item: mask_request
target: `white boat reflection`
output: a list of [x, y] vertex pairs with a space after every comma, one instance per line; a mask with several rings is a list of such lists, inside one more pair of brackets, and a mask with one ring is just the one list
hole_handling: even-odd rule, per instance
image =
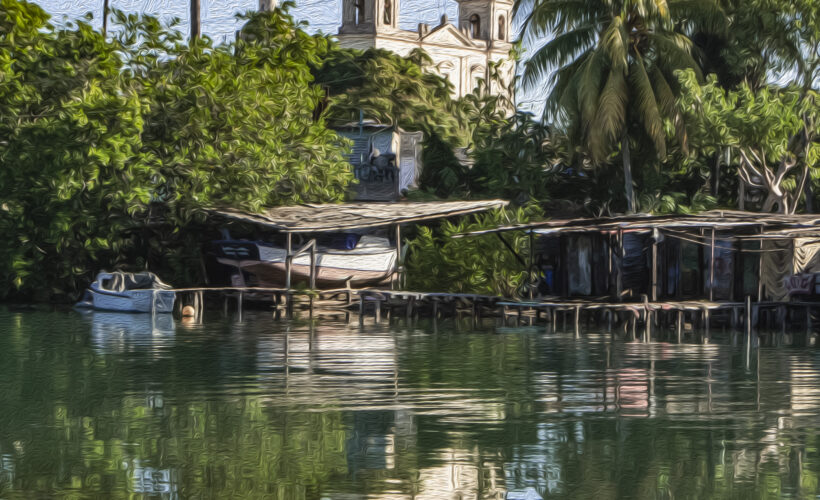
[[175, 333], [175, 321], [171, 315], [148, 315], [124, 313], [102, 312], [96, 311], [88, 314], [92, 324], [91, 333], [92, 341], [95, 347], [102, 351], [109, 352], [125, 352], [137, 350], [148, 350], [161, 347], [173, 341]]

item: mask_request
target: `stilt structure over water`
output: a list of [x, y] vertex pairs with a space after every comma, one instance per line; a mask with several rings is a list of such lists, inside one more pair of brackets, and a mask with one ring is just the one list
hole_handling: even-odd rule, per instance
[[[647, 339], [660, 329], [676, 332], [679, 338], [690, 330], [708, 334], [713, 326], [729, 326], [752, 337], [752, 331], [804, 328], [808, 337], [814, 338], [814, 313], [820, 303], [820, 243], [820, 216], [786, 216], [717, 210], [697, 215], [633, 216], [592, 219], [555, 220], [467, 233], [455, 237], [491, 235], [502, 240], [530, 270], [526, 301], [471, 294], [409, 292], [402, 290], [403, 257], [400, 225], [474, 213], [506, 204], [496, 200], [485, 202], [357, 204], [284, 207], [257, 214], [214, 210], [214, 216], [275, 230], [285, 238], [287, 262], [283, 283], [279, 286], [245, 285], [178, 290], [187, 304], [194, 305], [200, 318], [205, 295], [218, 295], [226, 302], [235, 297], [239, 312], [248, 298], [271, 300], [278, 314], [292, 314], [295, 307], [311, 310], [328, 306], [380, 320], [385, 315], [412, 317], [422, 314], [435, 317], [468, 315], [476, 318], [491, 315], [545, 326], [550, 330], [580, 331], [583, 321]], [[324, 289], [317, 282], [317, 233], [371, 230], [391, 233], [397, 264], [388, 286], [346, 286]], [[294, 259], [310, 251], [310, 272], [301, 289], [295, 289], [293, 275]], [[504, 234], [519, 231], [529, 236], [529, 248], [514, 248]]]
[[[530, 224], [509, 226], [463, 234], [455, 237], [495, 235], [513, 252], [520, 253], [519, 259], [529, 265], [529, 303], [507, 303], [506, 307], [535, 307], [559, 309], [624, 311], [629, 310], [645, 317], [653, 315], [670, 318], [667, 324], [680, 325], [682, 316], [697, 314], [707, 330], [714, 313], [723, 313], [733, 325], [741, 324], [748, 297], [752, 302], [754, 324], [787, 325], [796, 315], [790, 311], [797, 309], [801, 320], [811, 327], [811, 311], [820, 301], [820, 231], [820, 215], [783, 215], [730, 211], [711, 211], [696, 215], [635, 216], [589, 219], [553, 220]], [[529, 249], [512, 248], [505, 236], [508, 232], [523, 232], [529, 236]], [[651, 323], [658, 325], [664, 322], [655, 316]]]

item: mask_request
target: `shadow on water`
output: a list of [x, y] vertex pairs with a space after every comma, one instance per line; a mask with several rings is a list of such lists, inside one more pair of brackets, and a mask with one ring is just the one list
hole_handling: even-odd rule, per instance
[[209, 313], [202, 325], [183, 324], [169, 317], [37, 310], [0, 311], [0, 498], [29, 498], [42, 496], [188, 498], [504, 498], [507, 492], [532, 489], [546, 498], [804, 498], [820, 495], [820, 353], [816, 348], [764, 343], [750, 350], [730, 334], [715, 332], [708, 340], [695, 335], [650, 342], [632, 341], [593, 328], [576, 338], [574, 333], [547, 333], [540, 327], [504, 327], [489, 319], [474, 329], [471, 321], [383, 321], [339, 319], [275, 321], [267, 312], [246, 312], [242, 320]]

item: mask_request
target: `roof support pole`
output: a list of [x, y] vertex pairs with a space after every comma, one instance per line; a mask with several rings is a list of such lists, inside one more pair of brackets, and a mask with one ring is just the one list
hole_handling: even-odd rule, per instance
[[[758, 294], [757, 301], [762, 303], [763, 297], [763, 268], [764, 260], [763, 241], [762, 237], [759, 241], [760, 253], [759, 251], [759, 256], [758, 283]], [[759, 228], [759, 233], [763, 234], [764, 230], [764, 226], [761, 225]]]
[[652, 261], [651, 280], [651, 300], [655, 303], [658, 299], [658, 236], [659, 232], [655, 229], [652, 239], [652, 252], [651, 257]]
[[715, 274], [715, 259], [716, 231], [714, 226], [711, 231], [710, 254], [709, 287], [709, 300], [714, 302]]
[[396, 224], [394, 230], [395, 230], [396, 250], [396, 266], [395, 279], [393, 289], [401, 289], [404, 268], [404, 264], [402, 261], [402, 247], [401, 228], [400, 224]]
[[528, 270], [529, 292], [529, 296], [530, 300], [533, 300], [535, 295], [535, 290], [537, 283], [537, 274], [534, 270], [535, 251], [534, 242], [534, 231], [530, 228], [529, 235], [529, 263]]
[[[317, 250], [315, 240], [312, 239], [310, 249], [310, 290], [316, 290], [317, 270]], [[312, 302], [312, 296], [311, 299]]]
[[624, 247], [624, 233], [622, 229], [618, 229], [618, 259], [616, 273], [616, 288], [617, 300], [622, 301], [623, 299], [623, 293], [624, 287], [623, 278], [625, 250]]
[[287, 237], [286, 250], [286, 289], [290, 291], [292, 282], [291, 280], [292, 276], [292, 234], [287, 232], [286, 239]]
[[520, 256], [513, 246], [504, 238], [501, 232], [494, 233], [497, 237], [504, 245], [515, 257], [518, 262], [523, 266], [528, 266], [524, 259]]

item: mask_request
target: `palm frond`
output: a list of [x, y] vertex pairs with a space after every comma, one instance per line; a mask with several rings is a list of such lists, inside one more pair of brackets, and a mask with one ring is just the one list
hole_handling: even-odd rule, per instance
[[552, 69], [564, 66], [591, 47], [595, 42], [596, 34], [594, 27], [589, 25], [580, 29], [560, 35], [541, 47], [529, 57], [525, 64], [523, 76], [523, 82], [526, 86], [530, 86], [542, 78]]
[[593, 2], [591, 6], [589, 1], [583, 0], [544, 0], [534, 2], [532, 9], [527, 16], [521, 26], [522, 37], [528, 40], [536, 40], [547, 35], [571, 31], [582, 25], [593, 23], [606, 13], [600, 7], [600, 2]]
[[631, 101], [638, 113], [642, 125], [660, 157], [664, 157], [666, 153], [666, 136], [656, 94], [642, 59], [638, 59], [630, 64], [629, 73], [630, 92], [632, 97]]
[[578, 71], [578, 77], [574, 83], [577, 93], [578, 111], [578, 115], [581, 121], [580, 126], [585, 131], [595, 118], [599, 104], [599, 100], [609, 66], [607, 62], [607, 57], [603, 50], [599, 49], [595, 49], [592, 54], [584, 63]]
[[670, 6], [673, 19], [680, 23], [688, 26], [690, 32], [697, 31], [718, 35], [722, 35], [726, 33], [729, 25], [729, 20], [724, 10], [713, 0], [678, 0], [672, 2]]
[[629, 40], [622, 16], [614, 16], [609, 25], [602, 35], [599, 41], [599, 48], [605, 51], [608, 57], [610, 66], [624, 72], [627, 66]]
[[606, 82], [600, 96], [598, 109], [594, 119], [588, 126], [586, 135], [588, 139], [589, 148], [594, 158], [599, 162], [611, 153], [613, 145], [621, 136], [625, 122], [626, 108], [629, 93], [627, 83], [626, 74], [621, 69], [611, 68]]
[[694, 69], [699, 80], [702, 80], [702, 74], [700, 69], [691, 52], [691, 41], [683, 35], [675, 33], [663, 32], [665, 33], [649, 33], [646, 35], [656, 52], [654, 62], [662, 68], [664, 72], [670, 74], [679, 69]]

